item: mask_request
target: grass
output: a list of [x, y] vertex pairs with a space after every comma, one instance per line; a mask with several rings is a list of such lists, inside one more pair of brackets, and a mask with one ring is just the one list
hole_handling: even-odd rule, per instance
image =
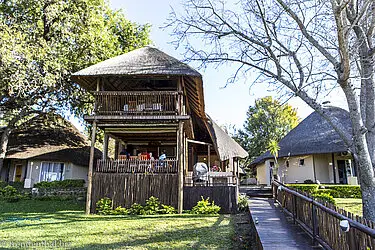
[[348, 198], [335, 198], [336, 203], [337, 207], [343, 208], [345, 210], [354, 214], [362, 216], [362, 199]]
[[0, 248], [12, 249], [39, 247], [46, 249], [51, 248], [54, 244], [55, 248], [84, 249], [212, 249], [231, 249], [234, 232], [233, 224], [229, 215], [209, 216], [203, 216], [186, 214], [182, 215], [136, 216], [105, 216], [93, 215], [85, 216], [84, 211], [84, 205], [70, 201], [45, 201], [23, 200], [16, 203], [6, 203], [0, 200]]

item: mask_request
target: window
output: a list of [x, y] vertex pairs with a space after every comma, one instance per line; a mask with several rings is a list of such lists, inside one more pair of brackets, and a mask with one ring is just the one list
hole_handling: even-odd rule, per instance
[[299, 166], [304, 166], [304, 162], [305, 164], [304, 159], [300, 159], [299, 162]]
[[40, 177], [40, 181], [47, 181], [49, 182], [58, 180], [57, 181], [63, 180], [64, 163], [44, 162], [43, 161], [42, 165]]

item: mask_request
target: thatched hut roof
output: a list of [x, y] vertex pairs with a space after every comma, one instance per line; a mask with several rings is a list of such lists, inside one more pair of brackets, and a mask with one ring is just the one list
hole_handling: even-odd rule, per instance
[[186, 64], [153, 47], [147, 46], [109, 59], [101, 62], [79, 71], [73, 74], [73, 77], [86, 76], [127, 75], [184, 75], [188, 76], [201, 77], [201, 74]]
[[[6, 159], [33, 159], [57, 161], [71, 162], [77, 165], [88, 166], [89, 160], [89, 154], [90, 148], [87, 139], [69, 122], [59, 115], [50, 113], [46, 114], [42, 114], [35, 117], [11, 133], [9, 140]], [[96, 158], [100, 158], [101, 153], [97, 148], [95, 154]]]
[[[279, 143], [280, 149], [277, 156], [281, 158], [283, 157], [314, 154], [329, 153], [348, 152], [348, 147], [337, 133], [327, 121], [317, 112], [313, 112], [296, 127], [287, 134]], [[325, 109], [325, 112], [331, 117], [341, 124], [347, 138], [351, 138], [351, 124], [349, 114], [346, 110], [336, 107], [330, 107]], [[274, 157], [268, 152], [266, 152], [251, 163], [252, 166], [256, 165]]]
[[129, 79], [133, 80], [137, 78], [153, 78], [153, 77], [169, 79], [171, 77], [183, 77], [183, 84], [187, 91], [187, 95], [191, 103], [191, 107], [200, 117], [204, 118], [204, 105], [203, 90], [202, 75], [188, 65], [153, 47], [146, 46], [101, 62], [81, 70], [72, 75], [72, 80], [80, 85], [84, 88], [90, 91], [95, 91], [98, 79], [102, 80], [111, 86], [111, 90], [115, 91], [119, 91], [128, 83]]
[[234, 139], [230, 136], [219, 126], [207, 115], [208, 119], [207, 121], [207, 125], [208, 131], [211, 137], [216, 151], [221, 161], [227, 160], [230, 158], [235, 158], [233, 157], [241, 158], [245, 158], [248, 156], [248, 152], [243, 149]]

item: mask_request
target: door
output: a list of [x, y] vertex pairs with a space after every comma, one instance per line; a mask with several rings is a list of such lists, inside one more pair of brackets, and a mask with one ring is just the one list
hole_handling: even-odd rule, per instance
[[346, 165], [345, 160], [339, 160], [337, 161], [338, 169], [339, 183], [342, 184], [346, 184], [348, 183], [347, 178], [346, 169]]
[[15, 182], [19, 182], [21, 181], [22, 173], [23, 165], [19, 164], [18, 163], [15, 167], [15, 176], [14, 180]]

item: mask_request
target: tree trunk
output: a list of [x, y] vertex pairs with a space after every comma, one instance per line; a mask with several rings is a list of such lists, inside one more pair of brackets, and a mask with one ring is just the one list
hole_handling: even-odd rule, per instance
[[367, 142], [365, 132], [366, 134], [365, 128], [363, 123], [359, 106], [359, 102], [357, 100], [356, 95], [351, 87], [349, 83], [344, 83], [346, 84], [341, 85], [344, 91], [345, 95], [347, 99], [352, 126], [353, 132], [353, 141], [355, 149], [355, 153], [353, 154], [358, 165], [358, 169], [359, 171], [358, 176], [360, 180], [361, 185], [363, 209], [363, 216], [367, 219], [375, 221], [375, 186], [374, 171]]
[[7, 148], [9, 139], [9, 136], [12, 130], [9, 126], [7, 127], [6, 127], [1, 136], [0, 143], [0, 173], [1, 173], [4, 163], [5, 157], [7, 152]]

